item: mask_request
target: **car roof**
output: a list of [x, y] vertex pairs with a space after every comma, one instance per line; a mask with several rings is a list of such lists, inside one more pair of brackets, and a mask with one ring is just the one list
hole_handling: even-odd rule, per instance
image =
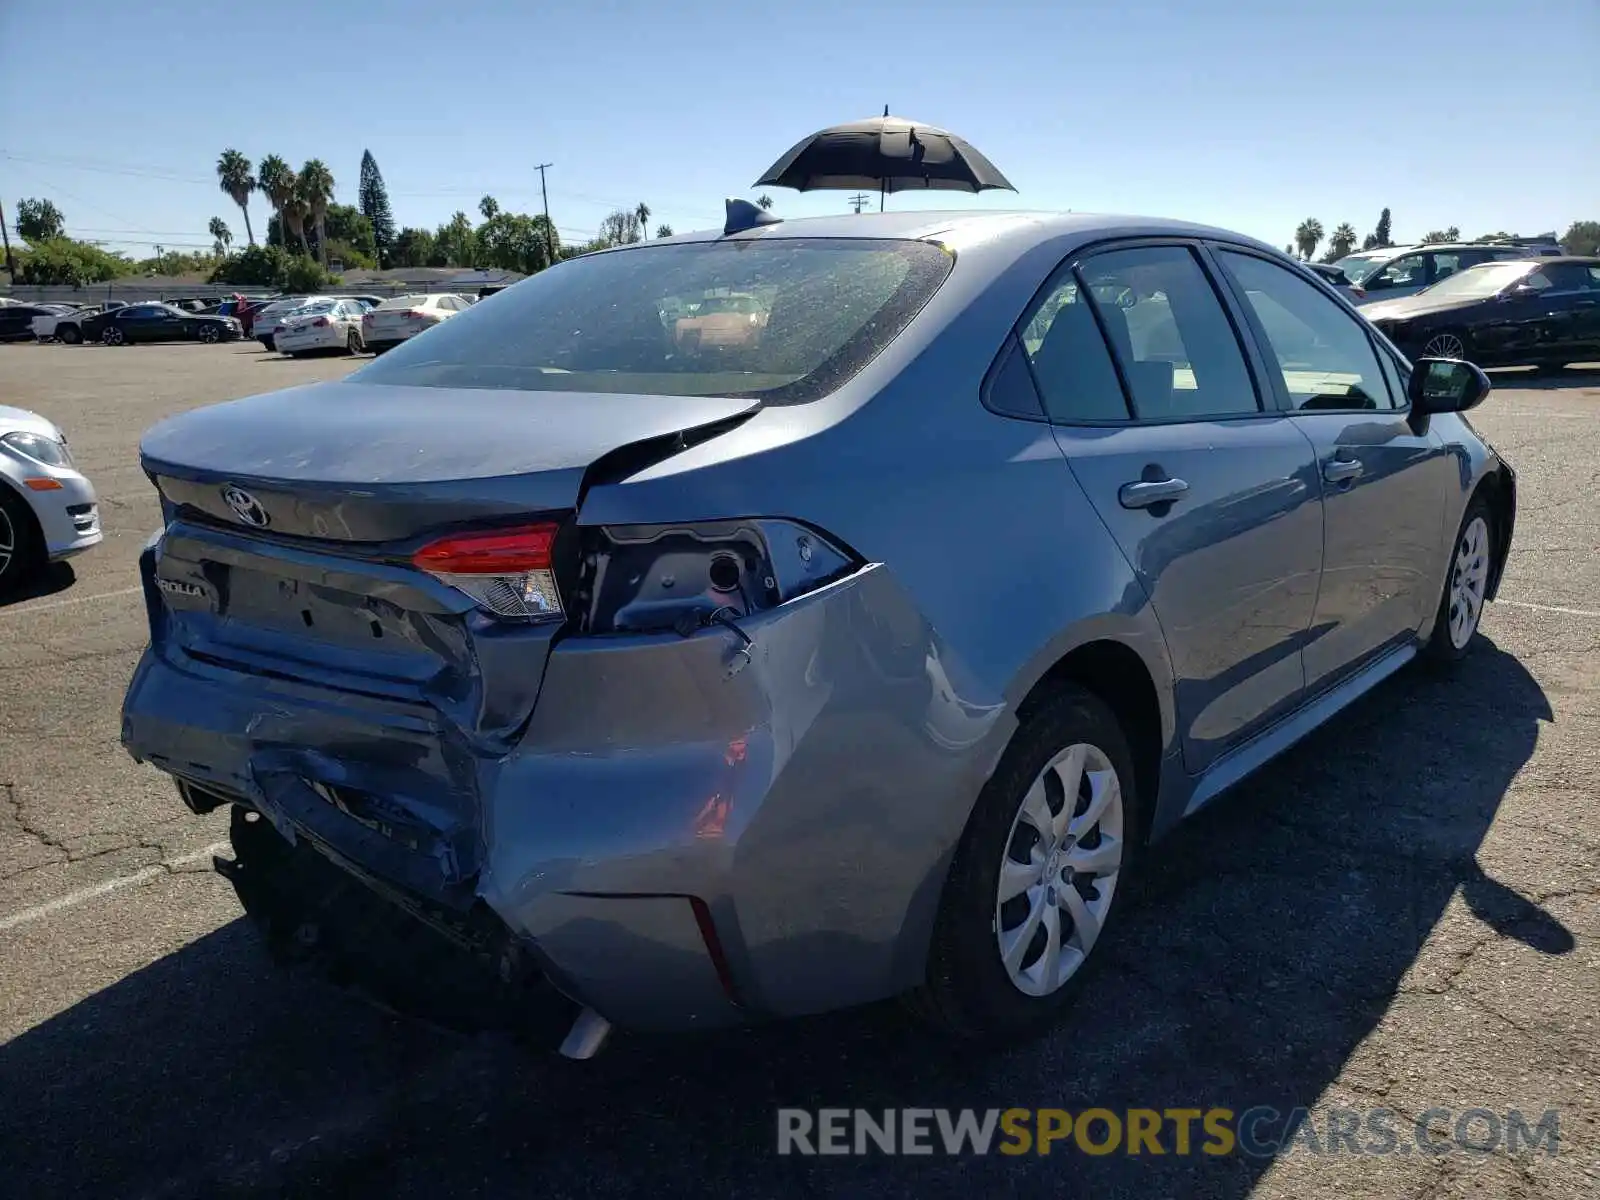
[[1051, 236], [1074, 233], [1113, 236], [1159, 236], [1206, 237], [1267, 245], [1233, 231], [1169, 219], [1130, 215], [997, 210], [984, 212], [924, 210], [920, 211], [838, 215], [789, 219], [727, 235], [718, 230], [705, 230], [611, 248], [600, 253], [624, 252], [665, 244], [714, 241], [757, 240], [762, 238], [909, 239], [965, 242], [976, 238], [1016, 239], [1027, 243]]

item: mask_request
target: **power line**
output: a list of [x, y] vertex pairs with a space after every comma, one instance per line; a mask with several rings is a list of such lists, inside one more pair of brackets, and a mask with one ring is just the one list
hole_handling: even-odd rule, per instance
[[870, 201], [870, 194], [859, 192], [851, 195], [847, 198], [853, 209], [854, 213], [861, 214]]

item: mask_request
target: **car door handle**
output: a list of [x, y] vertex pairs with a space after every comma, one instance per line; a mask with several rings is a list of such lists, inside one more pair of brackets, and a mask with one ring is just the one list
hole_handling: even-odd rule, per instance
[[1168, 478], [1163, 480], [1145, 480], [1123, 484], [1119, 490], [1119, 503], [1127, 509], [1141, 509], [1173, 501], [1187, 492], [1189, 487], [1186, 481], [1176, 478]]
[[1323, 465], [1323, 478], [1330, 483], [1340, 483], [1356, 478], [1364, 472], [1364, 466], [1359, 460], [1341, 459], [1336, 458], [1325, 461]]

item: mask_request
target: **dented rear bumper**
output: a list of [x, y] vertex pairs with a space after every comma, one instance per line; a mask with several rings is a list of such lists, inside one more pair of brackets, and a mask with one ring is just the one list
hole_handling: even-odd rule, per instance
[[729, 630], [557, 639], [550, 652], [537, 706], [510, 753], [492, 757], [461, 743], [429, 709], [201, 663], [158, 639], [138, 666], [124, 705], [123, 742], [134, 757], [258, 809], [292, 839], [304, 838], [345, 867], [455, 912], [488, 911], [568, 995], [623, 1026], [674, 1030], [831, 1009], [893, 995], [919, 982], [943, 877], [973, 801], [1013, 726], [998, 696], [981, 695], [885, 568], [873, 567], [739, 623], [754, 644], [748, 665], [735, 653], [740, 641]]

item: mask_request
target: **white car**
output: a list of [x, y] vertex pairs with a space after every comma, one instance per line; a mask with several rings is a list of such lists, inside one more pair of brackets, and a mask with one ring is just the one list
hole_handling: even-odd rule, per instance
[[30, 323], [34, 336], [41, 341], [54, 340], [58, 338], [58, 329], [64, 320], [70, 325], [75, 325], [85, 317], [99, 311], [98, 306], [90, 306], [86, 308], [65, 304], [45, 304], [38, 307], [49, 310], [47, 315], [35, 316]]
[[465, 297], [453, 293], [407, 295], [387, 300], [365, 315], [362, 326], [362, 334], [366, 347], [376, 354], [388, 349], [432, 327], [470, 307], [470, 301]]
[[316, 351], [344, 350], [351, 354], [359, 353], [364, 349], [362, 327], [366, 305], [359, 300], [326, 298], [308, 303], [290, 312], [276, 324], [274, 338], [276, 350], [286, 355], [295, 356]]
[[251, 320], [251, 336], [269, 350], [275, 349], [275, 335], [290, 313], [319, 298], [303, 296], [296, 296], [277, 301], [255, 312]]
[[95, 490], [89, 480], [75, 468], [63, 432], [46, 418], [24, 409], [0, 406], [0, 596], [16, 589], [51, 563], [89, 549], [103, 540]]

